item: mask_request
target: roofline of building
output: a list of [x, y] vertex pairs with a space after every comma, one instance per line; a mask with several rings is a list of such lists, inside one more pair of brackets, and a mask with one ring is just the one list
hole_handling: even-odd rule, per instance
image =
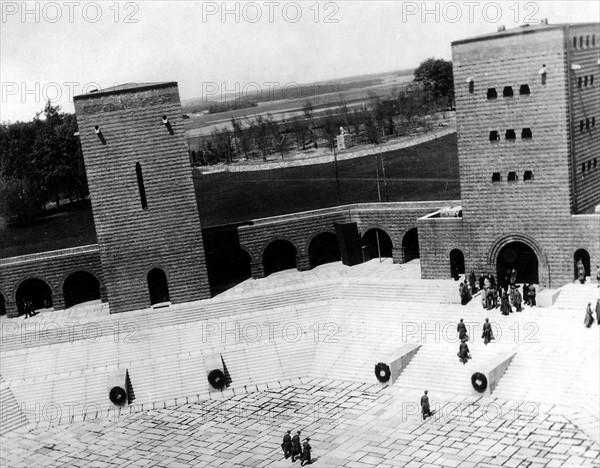
[[587, 22], [585, 23], [565, 23], [535, 26], [524, 25], [520, 27], [473, 37], [459, 40], [451, 42], [451, 46], [466, 44], [476, 42], [503, 38], [511, 36], [530, 34], [552, 30], [561, 29], [565, 30], [573, 27], [600, 26], [600, 23], [596, 22]]
[[123, 94], [127, 93], [144, 91], [152, 89], [160, 89], [177, 86], [179, 84], [175, 81], [166, 82], [156, 83], [145, 85], [141, 85], [137, 87], [126, 88], [120, 89], [116, 89], [105, 91], [100, 90], [96, 92], [92, 92], [85, 94], [74, 96], [73, 99], [78, 101], [101, 96], [105, 96], [119, 94]]

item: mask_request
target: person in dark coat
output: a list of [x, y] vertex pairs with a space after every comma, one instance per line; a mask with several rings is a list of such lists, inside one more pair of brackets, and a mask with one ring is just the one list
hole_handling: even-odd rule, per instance
[[469, 337], [468, 337], [466, 325], [464, 323], [462, 318], [461, 318], [457, 326], [457, 331], [459, 334], [459, 339], [461, 340], [466, 339], [468, 342]]
[[310, 464], [311, 462], [311, 447], [309, 443], [310, 439], [311, 438], [307, 437], [302, 446], [301, 466], [303, 466], [306, 464]]
[[522, 296], [524, 304], [529, 305], [530, 305], [529, 300], [529, 285], [526, 283], [524, 283], [523, 286], [523, 292]]
[[501, 309], [502, 315], [510, 315], [508, 314], [512, 312], [512, 309], [510, 305], [508, 296], [506, 290], [502, 290], [501, 301]]
[[599, 326], [600, 326], [600, 299], [598, 299], [596, 305], [595, 309], [596, 313], [596, 320]]
[[482, 274], [479, 278], [479, 290], [483, 290], [484, 289], [485, 279], [484, 275]]
[[474, 271], [472, 271], [469, 276], [469, 281], [468, 279], [470, 290], [471, 288], [471, 294], [475, 294], [477, 292], [476, 281], [476, 277]]
[[529, 284], [529, 291], [528, 295], [529, 299], [529, 305], [532, 307], [536, 306], [536, 292], [535, 287], [532, 283], [530, 286]]
[[586, 310], [586, 315], [584, 320], [584, 324], [587, 328], [591, 328], [594, 322], [594, 319], [592, 314], [591, 303], [588, 303]]
[[422, 415], [423, 421], [424, 419], [425, 421], [426, 417], [431, 417], [432, 413], [430, 409], [430, 405], [428, 395], [428, 391], [426, 390], [425, 389], [424, 394], [421, 398]]
[[522, 298], [518, 288], [516, 287], [512, 290], [514, 291], [513, 295], [514, 299], [514, 305], [516, 309], [517, 313], [522, 311]]
[[483, 325], [483, 330], [482, 337], [484, 340], [484, 344], [487, 345], [490, 341], [494, 339], [494, 338], [491, 325], [489, 322], [489, 318], [485, 318], [485, 322]]
[[459, 351], [457, 354], [459, 358], [459, 359], [463, 364], [463, 365], [471, 358], [469, 349], [464, 339], [463, 339], [460, 344]]
[[285, 458], [286, 459], [287, 459], [291, 456], [292, 452], [292, 443], [291, 432], [289, 429], [285, 435], [284, 435], [282, 444], [281, 445]]
[[465, 305], [470, 301], [471, 297], [471, 296], [469, 292], [468, 286], [466, 282], [462, 283], [461, 281], [459, 288], [459, 291], [461, 299], [461, 305]]
[[294, 463], [296, 458], [300, 458], [302, 454], [302, 450], [300, 441], [300, 437], [301, 431], [297, 431], [297, 432], [292, 438], [292, 463], [293, 461]]
[[581, 258], [579, 258], [576, 264], [577, 268], [578, 275], [578, 279], [582, 285], [583, 283], [584, 285], [586, 276], [585, 272], [585, 268]]
[[513, 268], [511, 272], [510, 279], [510, 285], [514, 287], [516, 284], [517, 275], [517, 271]]

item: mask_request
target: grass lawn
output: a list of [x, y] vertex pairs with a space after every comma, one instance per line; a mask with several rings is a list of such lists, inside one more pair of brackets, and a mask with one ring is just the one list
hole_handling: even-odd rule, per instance
[[[194, 181], [202, 225], [206, 227], [243, 221], [258, 218], [334, 206], [338, 205], [334, 163], [273, 170], [235, 173], [219, 173], [195, 177]], [[411, 148], [388, 152], [383, 154], [387, 183], [387, 193], [390, 201], [460, 199], [456, 135], [452, 134]], [[20, 228], [0, 228], [0, 258], [97, 243], [91, 210], [81, 210], [56, 214], [39, 220], [36, 224]], [[375, 155], [339, 162], [340, 200], [342, 204], [378, 201]], [[380, 169], [380, 182], [382, 201], [386, 200], [383, 179]]]

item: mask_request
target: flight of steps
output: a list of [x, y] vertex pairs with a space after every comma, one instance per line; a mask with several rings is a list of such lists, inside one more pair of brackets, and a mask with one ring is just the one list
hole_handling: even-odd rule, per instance
[[15, 398], [9, 386], [0, 375], [0, 436], [5, 436], [16, 431], [21, 428], [26, 427], [28, 423], [27, 419], [20, 409], [20, 405]]
[[589, 280], [583, 285], [578, 282], [568, 284], [560, 288], [560, 292], [552, 308], [576, 310], [581, 311], [582, 321], [585, 314], [586, 307], [588, 303], [591, 303], [592, 311], [594, 311], [596, 302], [600, 297], [600, 289], [597, 283], [591, 283]]

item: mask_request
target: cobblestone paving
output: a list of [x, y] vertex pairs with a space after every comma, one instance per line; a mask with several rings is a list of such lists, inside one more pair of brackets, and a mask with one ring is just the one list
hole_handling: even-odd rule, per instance
[[4, 468], [29, 467], [286, 467], [294, 464], [283, 458], [280, 445], [285, 430], [302, 430], [302, 437], [310, 436], [313, 449], [313, 466], [358, 468], [379, 467], [427, 468], [432, 467], [530, 467], [598, 467], [600, 462], [599, 447], [565, 416], [569, 411], [555, 412], [551, 406], [537, 406], [526, 411], [516, 409], [507, 402], [492, 398], [477, 401], [475, 397], [457, 399], [430, 394], [434, 416], [422, 422], [418, 404], [420, 394], [415, 392], [399, 395], [395, 388], [343, 382], [303, 379], [301, 384], [158, 410], [137, 413], [115, 420], [88, 421], [44, 429], [22, 430], [0, 440], [0, 465]]

